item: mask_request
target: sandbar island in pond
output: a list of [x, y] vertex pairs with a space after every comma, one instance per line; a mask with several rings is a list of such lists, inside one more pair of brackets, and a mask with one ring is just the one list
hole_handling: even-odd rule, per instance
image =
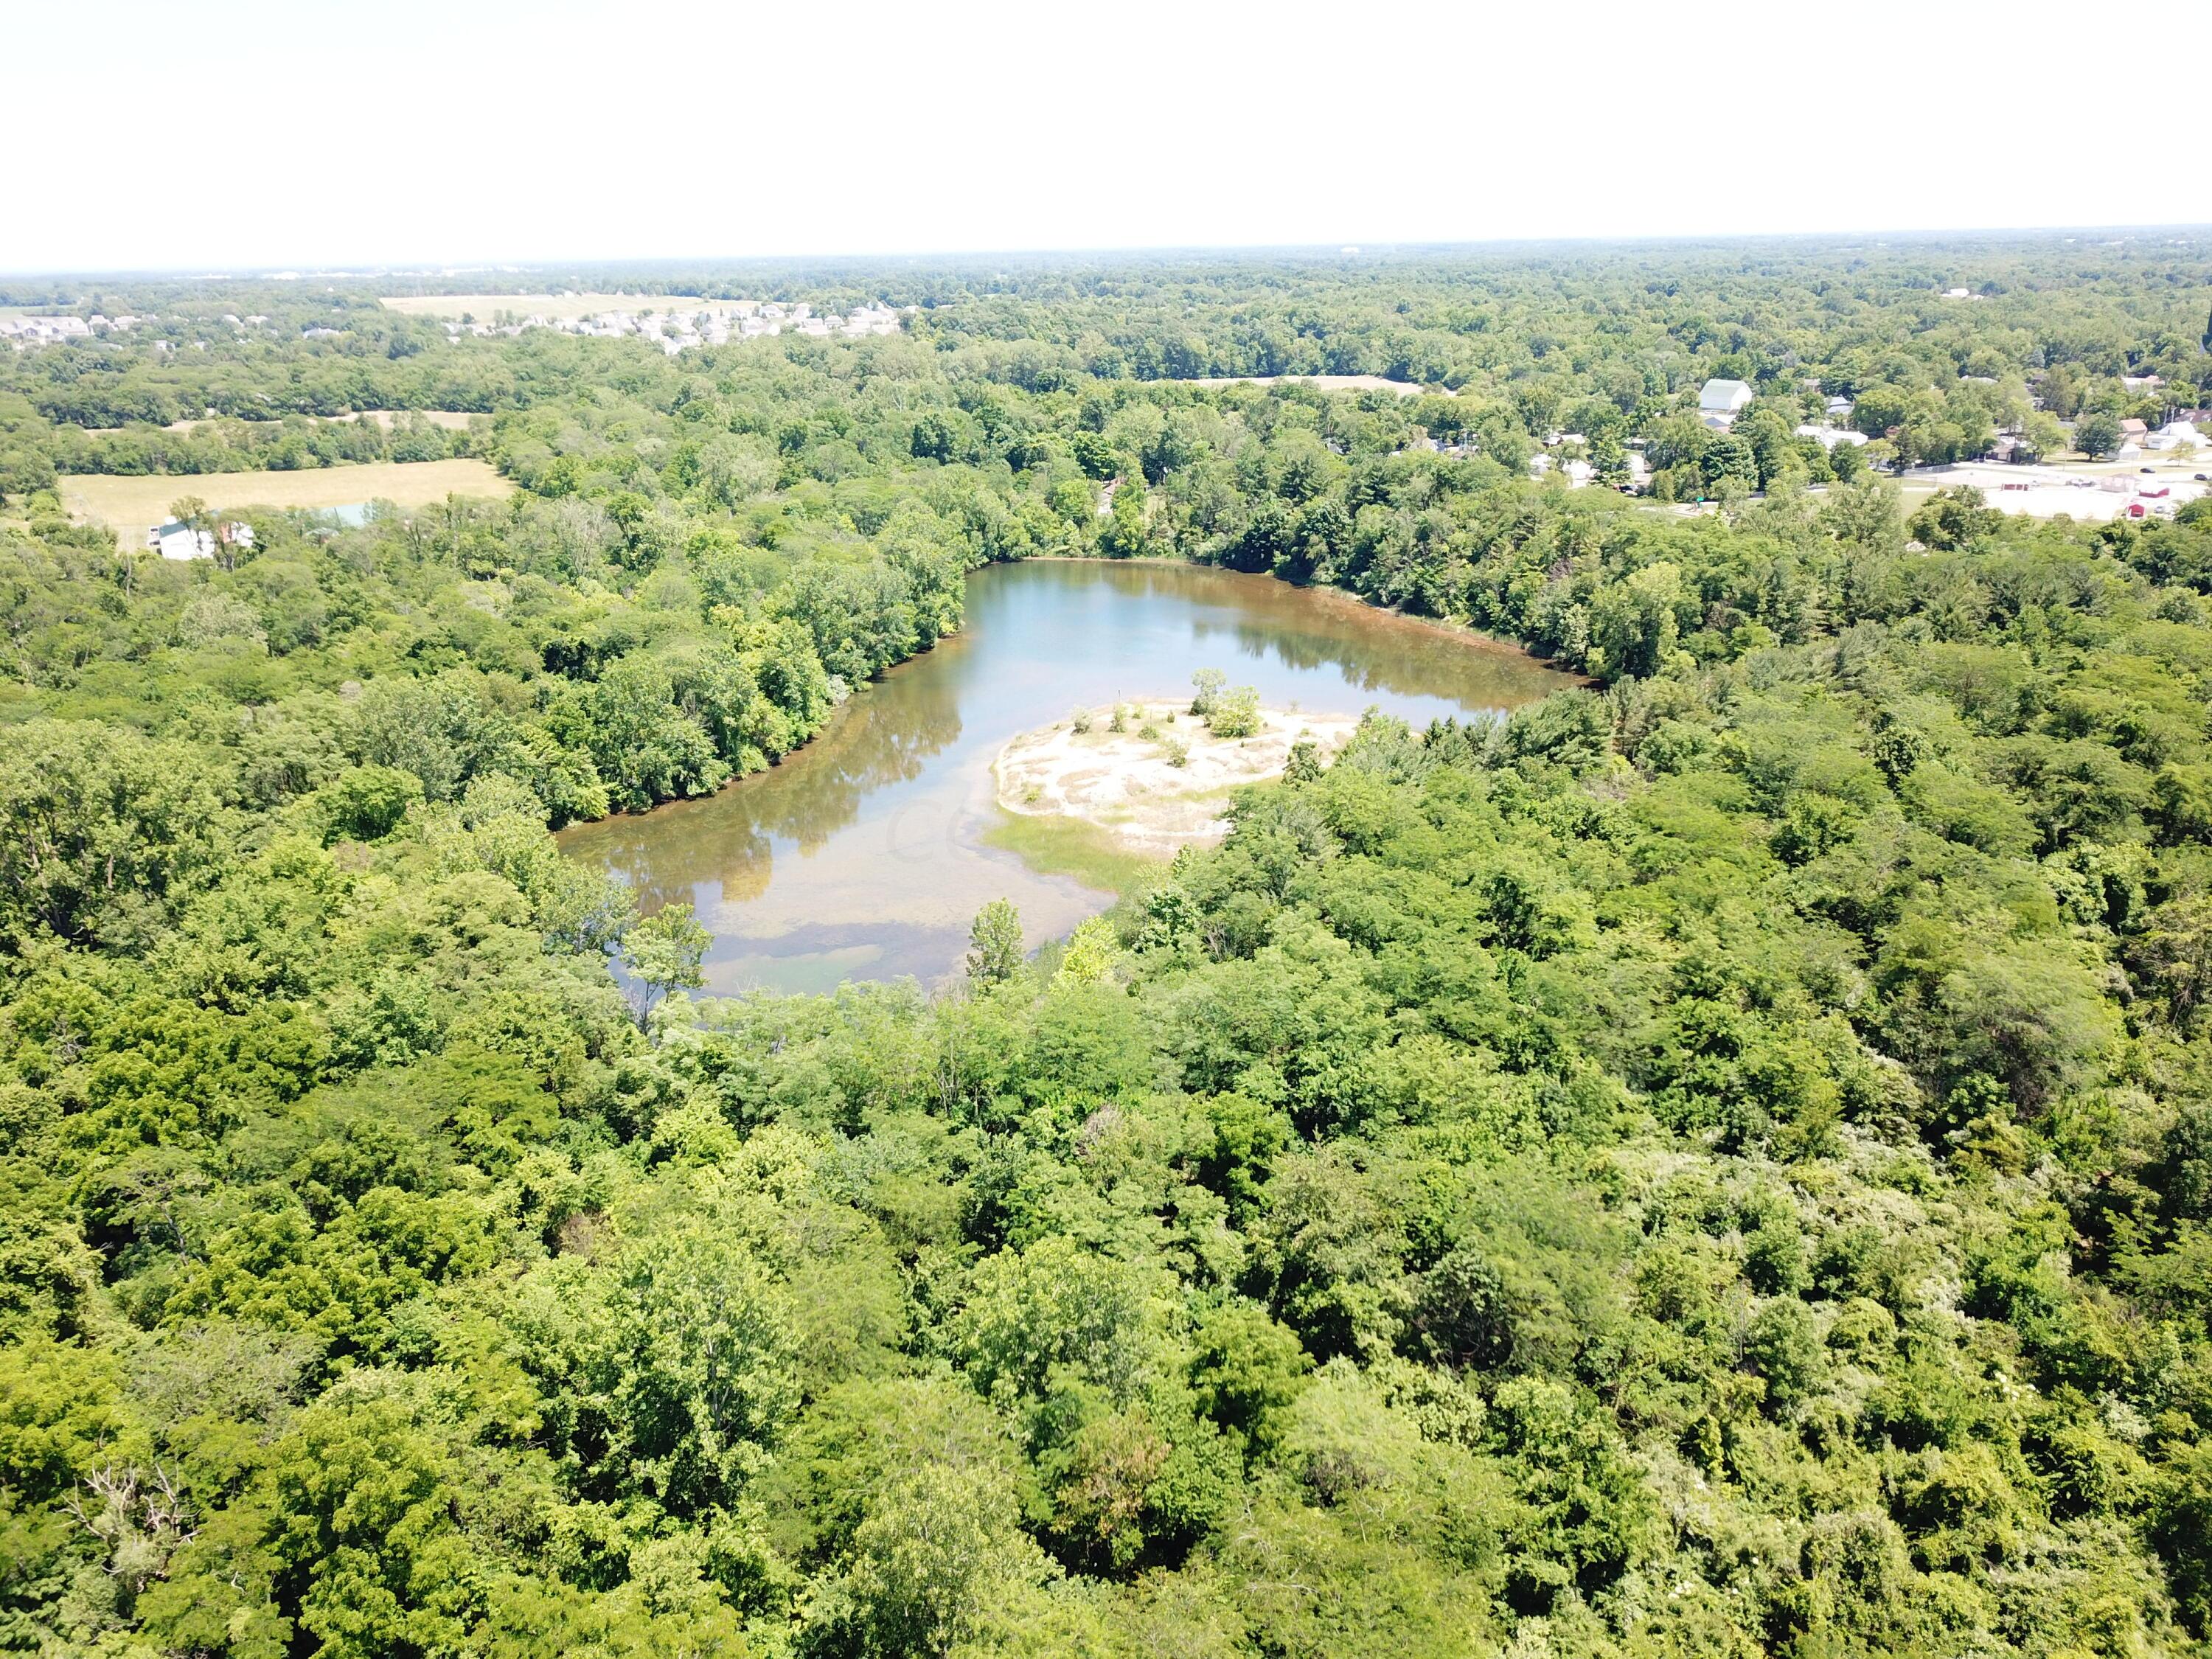
[[1218, 841], [1229, 830], [1225, 811], [1237, 788], [1282, 775], [1297, 741], [1310, 740], [1320, 760], [1331, 757], [1347, 742], [1359, 724], [1356, 716], [1263, 707], [1250, 736], [1226, 737], [1210, 730], [1205, 719], [1190, 712], [1187, 695], [1079, 710], [1055, 724], [1019, 735], [1003, 746], [994, 765], [999, 805], [1011, 813], [1078, 818], [1108, 831], [1131, 850], [1164, 857], [1182, 846]]

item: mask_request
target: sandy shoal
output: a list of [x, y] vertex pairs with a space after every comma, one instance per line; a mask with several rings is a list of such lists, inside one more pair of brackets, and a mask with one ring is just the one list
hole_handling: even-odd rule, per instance
[[[1308, 737], [1324, 759], [1341, 748], [1358, 726], [1357, 716], [1293, 709], [1262, 708], [1259, 732], [1246, 739], [1218, 738], [1188, 711], [1187, 696], [1124, 704], [1126, 731], [1111, 732], [1112, 704], [1086, 711], [1091, 729], [1079, 733], [1073, 718], [1015, 737], [1000, 750], [994, 765], [999, 804], [1010, 813], [1076, 817], [1109, 831], [1133, 849], [1157, 854], [1221, 839], [1229, 827], [1224, 813], [1236, 788], [1281, 775], [1295, 742]], [[1185, 745], [1186, 761], [1175, 765], [1170, 742]], [[1157, 738], [1139, 735], [1147, 722], [1158, 728]]]

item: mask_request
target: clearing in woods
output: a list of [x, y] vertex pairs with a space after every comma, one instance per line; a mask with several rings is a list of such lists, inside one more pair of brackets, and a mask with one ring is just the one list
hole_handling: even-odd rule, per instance
[[124, 533], [139, 532], [167, 518], [170, 502], [196, 495], [216, 511], [256, 507], [317, 509], [380, 500], [407, 508], [433, 504], [451, 495], [503, 498], [514, 488], [487, 463], [475, 459], [414, 463], [377, 463], [309, 470], [137, 476], [71, 475], [58, 480], [60, 493], [72, 513]]

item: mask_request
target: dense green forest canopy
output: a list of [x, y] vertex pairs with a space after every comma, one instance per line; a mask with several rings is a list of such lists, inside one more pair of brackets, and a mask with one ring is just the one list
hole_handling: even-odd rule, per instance
[[[1574, 246], [1365, 256], [1036, 258], [978, 264], [908, 262], [887, 268], [786, 263], [712, 270], [659, 266], [531, 274], [523, 286], [665, 296], [804, 300], [834, 312], [868, 301], [916, 308], [912, 337], [933, 348], [933, 379], [1056, 392], [1098, 379], [1152, 381], [1237, 375], [1373, 374], [1459, 393], [1458, 405], [1425, 410], [1431, 434], [1541, 434], [1563, 425], [1588, 437], [1651, 436], [1706, 377], [1743, 379], [1790, 415], [1805, 392], [1872, 399], [1867, 413], [1905, 431], [1913, 459], [1954, 459], [2028, 414], [2030, 386], [2045, 410], [2069, 420], [2082, 410], [2151, 416], [2207, 402], [2200, 341], [2212, 328], [2212, 240], [2202, 234], [2083, 234], [2079, 237], [1657, 246], [1621, 252]], [[131, 331], [0, 361], [0, 488], [38, 483], [44, 471], [206, 471], [233, 465], [326, 465], [286, 418], [375, 408], [485, 411], [568, 401], [577, 390], [574, 360], [490, 340], [447, 341], [442, 323], [381, 309], [382, 295], [486, 290], [485, 319], [514, 274], [435, 278], [337, 276], [249, 284], [119, 280], [0, 282], [0, 306], [137, 319]], [[665, 410], [684, 374], [640, 363], [587, 376]], [[190, 444], [141, 429], [212, 413], [240, 423]], [[747, 342], [706, 356], [709, 378], [762, 343]], [[2163, 395], [2119, 384], [2157, 374]], [[866, 433], [840, 433], [872, 457]]]
[[[1843, 396], [1903, 461], [2045, 420], [2212, 403], [2204, 240], [2060, 240], [535, 274], [536, 284], [918, 306], [898, 337], [757, 340], [686, 351], [543, 331], [463, 340], [377, 307], [378, 283], [40, 284], [0, 302], [149, 318], [131, 331], [0, 355], [0, 1644], [49, 1655], [2191, 1655], [2212, 1618], [2212, 512], [2111, 526], [2003, 518], [1964, 491], [1919, 508], [1790, 440]], [[969, 570], [1051, 556], [1188, 557], [1315, 583], [1520, 640], [1590, 678], [1495, 726], [1367, 724], [1341, 757], [1240, 796], [1232, 835], [1036, 960], [987, 912], [964, 984], [696, 999], [698, 931], [562, 859], [548, 827], [713, 789], [804, 744], [877, 673], [958, 629]], [[429, 455], [489, 459], [517, 494], [342, 524], [253, 510], [254, 545], [172, 564], [64, 511], [72, 472], [191, 473]], [[1720, 498], [1702, 518], [1526, 475], [1531, 447], [1560, 428]], [[1194, 377], [1386, 374], [1424, 393], [1177, 385]], [[1711, 375], [1757, 392], [1725, 438], [1688, 414]], [[473, 411], [468, 429], [316, 419], [361, 410]]]

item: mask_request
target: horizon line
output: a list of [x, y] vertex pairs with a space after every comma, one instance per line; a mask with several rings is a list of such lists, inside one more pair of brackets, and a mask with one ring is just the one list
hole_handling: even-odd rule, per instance
[[1905, 242], [1921, 240], [2166, 235], [2212, 236], [2212, 222], [2167, 223], [2090, 224], [1675, 234], [1534, 235], [1465, 240], [1402, 239], [1338, 242], [1171, 243], [990, 248], [899, 249], [845, 252], [629, 254], [544, 257], [477, 256], [447, 260], [363, 261], [313, 264], [260, 263], [224, 270], [174, 267], [58, 267], [0, 269], [0, 281], [160, 280], [200, 283], [305, 280], [333, 277], [374, 281], [393, 277], [701, 264], [879, 264], [890, 262], [957, 264], [981, 260], [1099, 259], [1121, 258], [1304, 256], [1330, 258], [1462, 253], [1562, 247], [1611, 250], [1777, 243]]

